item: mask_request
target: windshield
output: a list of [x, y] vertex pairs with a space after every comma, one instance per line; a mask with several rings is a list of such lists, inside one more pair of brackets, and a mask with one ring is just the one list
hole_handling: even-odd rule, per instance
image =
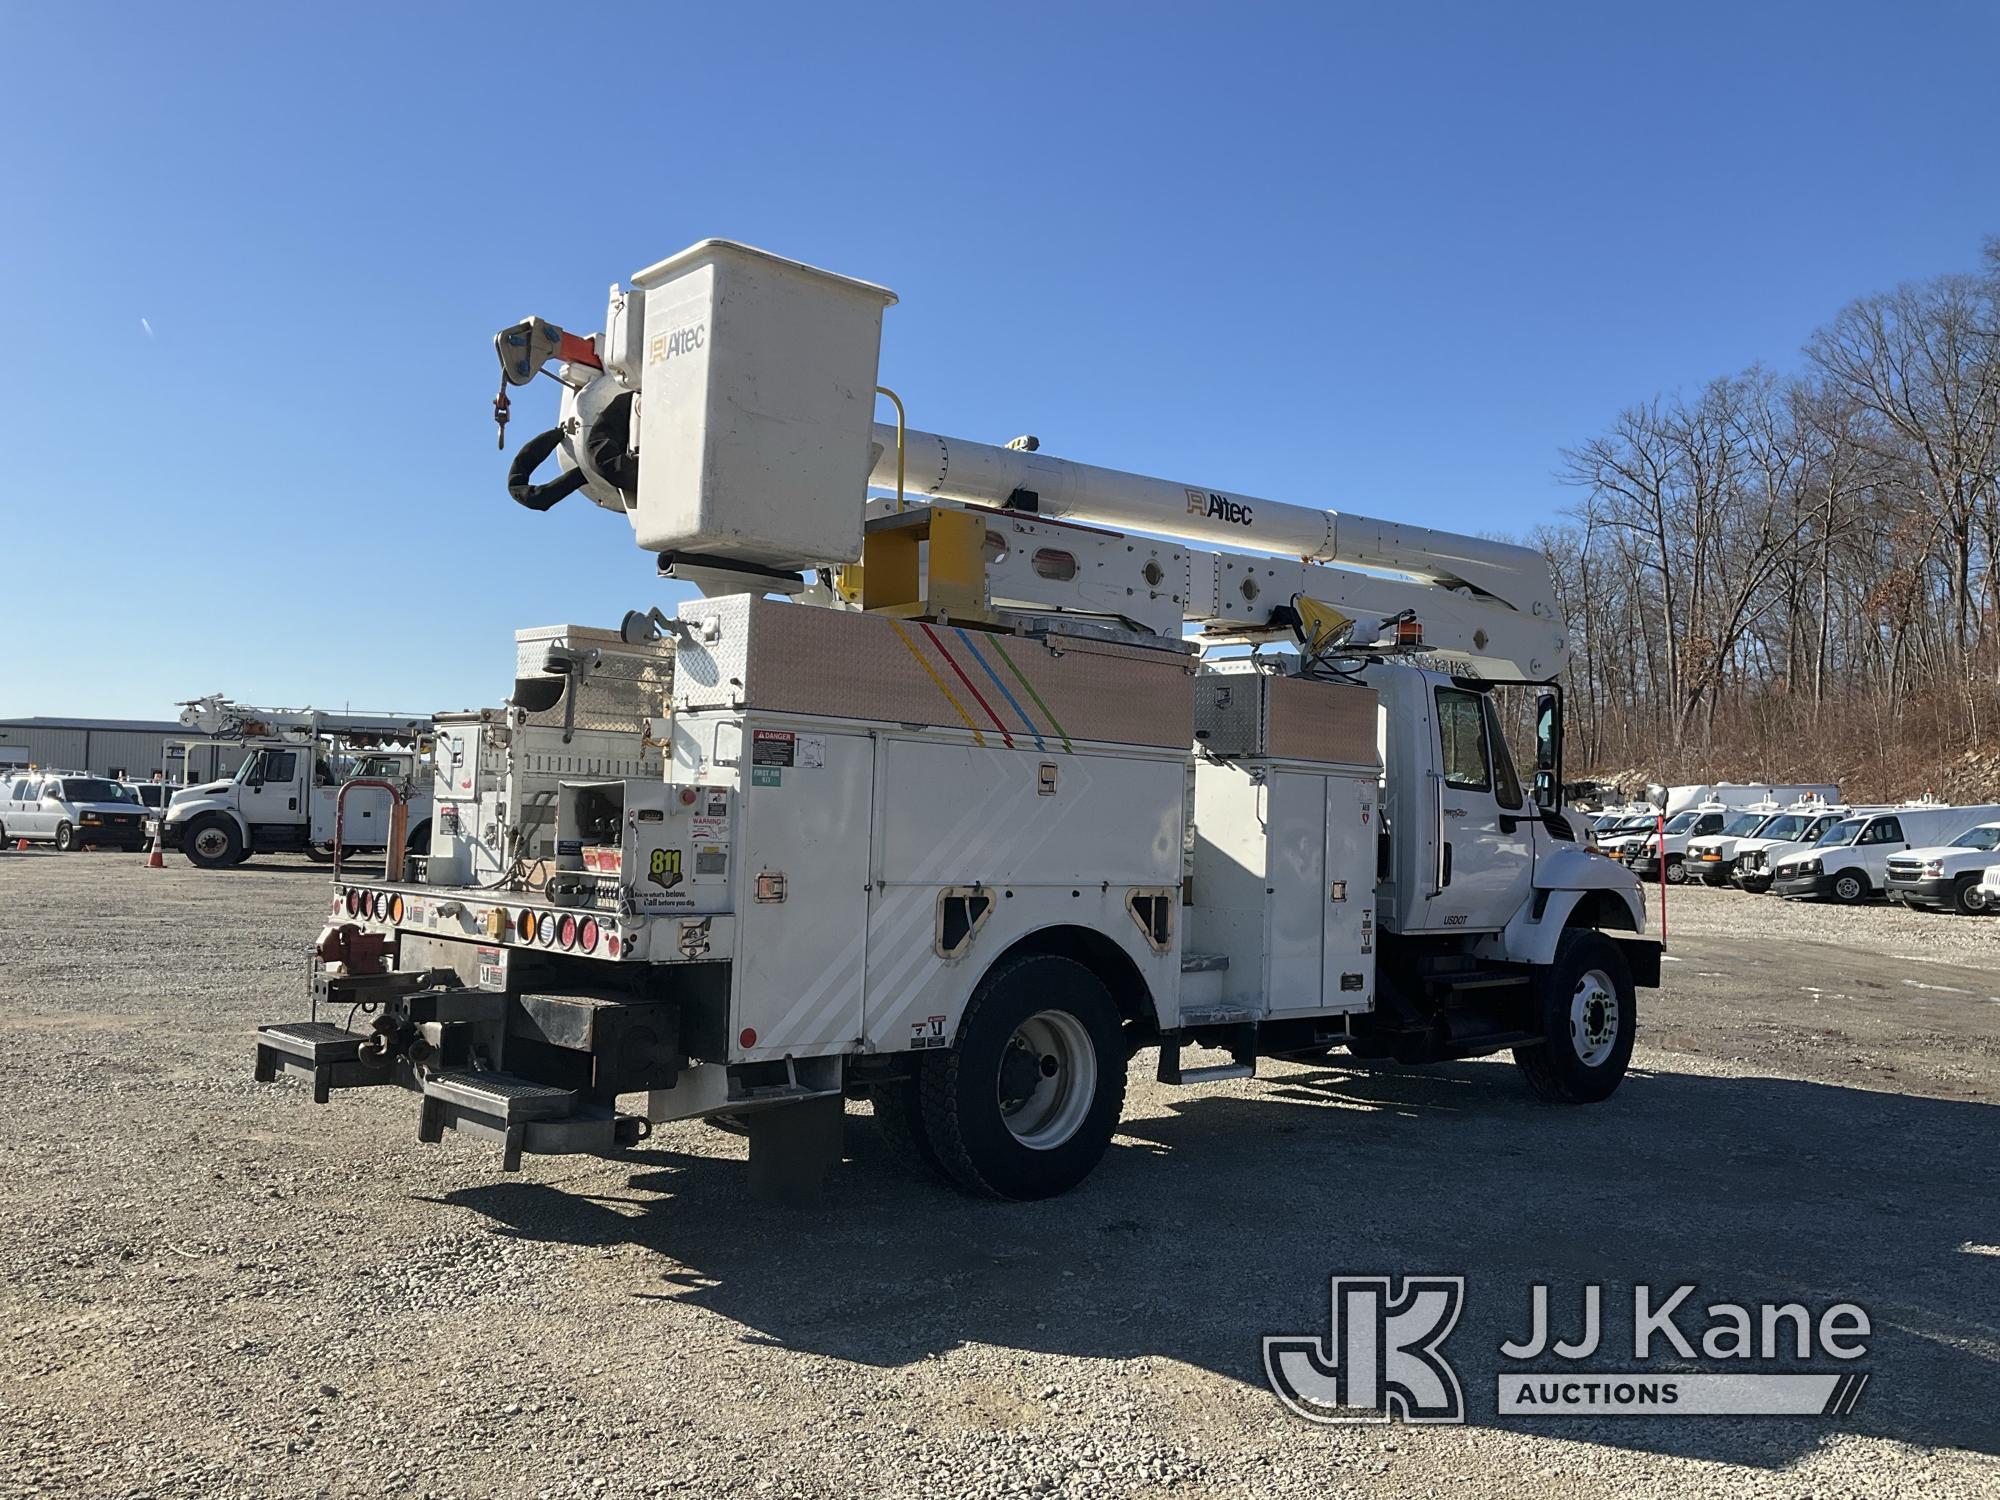
[[1820, 848], [1839, 847], [1852, 844], [1858, 836], [1865, 824], [1865, 819], [1848, 819], [1834, 823], [1820, 835], [1814, 846]]
[[1666, 822], [1665, 831], [1670, 834], [1685, 832], [1692, 828], [1699, 820], [1702, 814], [1697, 811], [1689, 810], [1677, 814]]
[[2000, 824], [1978, 826], [1965, 832], [1952, 841], [1953, 847], [1980, 850], [1992, 850], [2000, 847]]
[[136, 802], [136, 797], [129, 787], [109, 780], [90, 778], [70, 778], [62, 782], [65, 799], [74, 802]]
[[1792, 841], [1807, 827], [1809, 819], [1806, 815], [1794, 814], [1781, 814], [1774, 817], [1759, 830], [1759, 836], [1777, 841]]
[[1746, 836], [1756, 833], [1768, 819], [1769, 815], [1760, 813], [1748, 813], [1731, 820], [1722, 830], [1723, 836]]

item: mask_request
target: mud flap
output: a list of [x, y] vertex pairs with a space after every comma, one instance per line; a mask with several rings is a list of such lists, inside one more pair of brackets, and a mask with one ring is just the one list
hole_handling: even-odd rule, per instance
[[842, 1154], [845, 1100], [837, 1093], [799, 1102], [751, 1110], [741, 1116], [749, 1137], [749, 1171], [751, 1191], [760, 1201], [792, 1207], [812, 1207], [821, 1200], [826, 1172]]

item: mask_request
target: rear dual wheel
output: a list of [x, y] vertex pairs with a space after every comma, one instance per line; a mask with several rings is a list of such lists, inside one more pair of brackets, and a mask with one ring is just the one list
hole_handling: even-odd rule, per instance
[[968, 1002], [952, 1049], [915, 1057], [913, 1078], [878, 1086], [873, 1095], [878, 1127], [897, 1155], [975, 1195], [1020, 1200], [1053, 1197], [1079, 1184], [1103, 1157], [1122, 1111], [1127, 1054], [1118, 1013], [1104, 984], [1083, 964], [1052, 954], [1027, 954], [1004, 960], [986, 975]]

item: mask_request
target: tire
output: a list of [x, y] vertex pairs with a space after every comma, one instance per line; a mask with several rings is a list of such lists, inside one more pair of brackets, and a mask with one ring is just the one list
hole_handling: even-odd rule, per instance
[[913, 1174], [949, 1182], [953, 1180], [932, 1143], [923, 1116], [920, 1082], [913, 1077], [893, 1080], [871, 1087], [869, 1094], [876, 1129], [897, 1162]]
[[1962, 915], [1982, 915], [1988, 910], [1986, 898], [1981, 895], [1979, 889], [1980, 875], [1970, 874], [1958, 878], [1953, 889], [1953, 910]]
[[1683, 860], [1677, 857], [1671, 857], [1667, 860], [1664, 878], [1668, 885], [1681, 885], [1687, 882], [1688, 875]]
[[65, 821], [58, 824], [54, 838], [54, 847], [59, 852], [74, 852], [78, 847], [74, 827]]
[[1057, 1196], [1080, 1183], [1103, 1157], [1122, 1112], [1127, 1058], [1118, 1013], [1103, 983], [1075, 960], [1051, 954], [1027, 954], [1003, 960], [987, 973], [966, 1006], [952, 1050], [925, 1057], [920, 1066], [920, 1095], [925, 1131], [945, 1172], [964, 1192], [1019, 1201]]
[[1536, 1003], [1543, 1039], [1513, 1048], [1513, 1060], [1532, 1090], [1544, 1101], [1571, 1104], [1599, 1102], [1615, 1091], [1628, 1068], [1636, 1033], [1636, 994], [1625, 959], [1616, 942], [1593, 929], [1574, 928], [1564, 931], [1553, 962], [1536, 981]]
[[218, 814], [210, 814], [194, 821], [181, 836], [181, 848], [191, 863], [200, 868], [213, 869], [239, 864], [247, 856], [241, 834], [232, 820]]
[[1844, 905], [1857, 905], [1867, 900], [1873, 890], [1865, 874], [1852, 870], [1844, 870], [1833, 876], [1829, 884], [1829, 891], [1835, 901]]
[[316, 845], [308, 844], [304, 851], [310, 860], [317, 863], [330, 864], [335, 856], [330, 845]]

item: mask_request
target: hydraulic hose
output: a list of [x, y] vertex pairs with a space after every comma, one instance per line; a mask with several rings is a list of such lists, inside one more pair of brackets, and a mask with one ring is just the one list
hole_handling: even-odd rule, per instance
[[559, 447], [563, 434], [559, 427], [537, 435], [522, 445], [510, 467], [508, 475], [508, 492], [513, 499], [524, 507], [541, 513], [586, 484], [587, 477], [581, 468], [575, 468], [544, 484], [535, 484], [531, 478], [533, 471]]

